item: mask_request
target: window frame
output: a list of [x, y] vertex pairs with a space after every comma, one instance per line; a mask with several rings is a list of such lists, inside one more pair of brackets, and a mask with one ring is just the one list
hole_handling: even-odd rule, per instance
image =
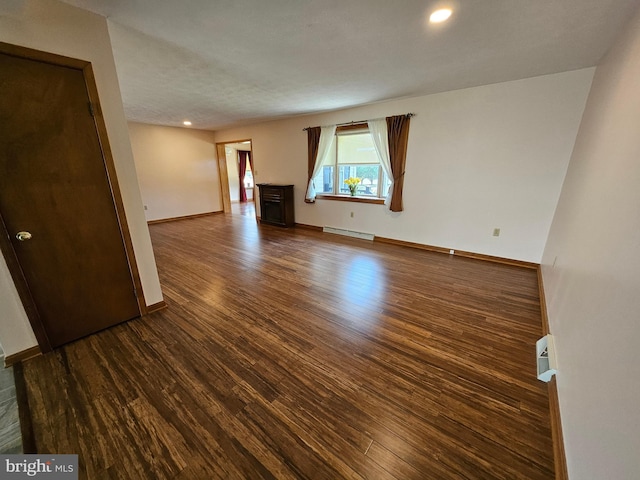
[[[382, 188], [379, 189], [378, 196], [371, 195], [360, 195], [352, 196], [349, 194], [344, 194], [339, 192], [340, 165], [345, 166], [356, 165], [347, 163], [339, 164], [338, 136], [343, 135], [362, 133], [370, 133], [367, 122], [360, 122], [336, 127], [336, 131], [334, 140], [335, 158], [335, 163], [328, 165], [333, 167], [333, 193], [327, 193], [324, 192], [316, 194], [316, 198], [321, 199], [356, 202], [361, 203], [384, 204], [386, 197], [379, 196], [382, 192]], [[378, 162], [378, 186], [385, 186], [384, 178], [385, 174], [379, 159]], [[362, 164], [365, 165], [373, 165], [371, 164]]]

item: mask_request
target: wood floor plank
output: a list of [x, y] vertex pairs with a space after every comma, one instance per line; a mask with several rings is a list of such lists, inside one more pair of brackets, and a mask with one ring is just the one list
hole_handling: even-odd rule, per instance
[[324, 234], [318, 231], [260, 226], [248, 215], [219, 215], [158, 224], [150, 227], [165, 300], [169, 308], [91, 336], [24, 363], [22, 370], [38, 452], [80, 454], [80, 478], [95, 479], [391, 479], [549, 479], [554, 474], [547, 388], [535, 378], [535, 342], [542, 332], [536, 272], [525, 268]]

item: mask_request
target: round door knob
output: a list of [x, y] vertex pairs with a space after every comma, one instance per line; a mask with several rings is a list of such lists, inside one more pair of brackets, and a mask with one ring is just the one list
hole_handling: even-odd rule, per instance
[[21, 231], [16, 234], [16, 238], [20, 241], [26, 241], [31, 239], [32, 238], [32, 234], [29, 232], [25, 231]]

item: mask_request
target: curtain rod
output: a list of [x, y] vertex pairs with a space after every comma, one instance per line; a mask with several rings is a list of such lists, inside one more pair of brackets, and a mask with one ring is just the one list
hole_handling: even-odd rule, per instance
[[[381, 118], [377, 118], [368, 120], [354, 121], [336, 124], [336, 126], [342, 126], [351, 125], [355, 124], [366, 123], [369, 121], [385, 119], [388, 117], [379, 117]], [[417, 114], [413, 113], [408, 113], [404, 115], [409, 118], [413, 117]], [[306, 131], [314, 127], [306, 127], [302, 129], [302, 131]]]

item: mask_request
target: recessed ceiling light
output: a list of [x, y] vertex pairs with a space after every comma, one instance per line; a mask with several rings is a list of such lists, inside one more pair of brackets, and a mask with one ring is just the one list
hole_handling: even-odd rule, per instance
[[183, 124], [186, 126], [191, 126], [192, 124], [192, 122], [187, 120], [188, 121], [183, 121]]
[[453, 10], [449, 9], [440, 9], [435, 11], [430, 15], [430, 22], [433, 23], [438, 23], [446, 21], [451, 15]]

